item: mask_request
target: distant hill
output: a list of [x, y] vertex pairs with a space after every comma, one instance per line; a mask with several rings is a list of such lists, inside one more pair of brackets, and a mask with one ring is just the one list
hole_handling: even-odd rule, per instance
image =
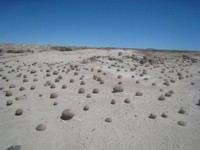
[[132, 50], [150, 51], [154, 51], [171, 52], [191, 52], [196, 50], [171, 50], [165, 49], [147, 48], [126, 48], [108, 47], [98, 47], [80, 46], [69, 46], [51, 45], [41, 45], [35, 44], [25, 45], [21, 44], [17, 45], [10, 43], [2, 43], [4, 44], [0, 44], [0, 52], [15, 53], [33, 52], [52, 51], [50, 50], [64, 51], [68, 51], [86, 49], [108, 49], [106, 50], [115, 49]]

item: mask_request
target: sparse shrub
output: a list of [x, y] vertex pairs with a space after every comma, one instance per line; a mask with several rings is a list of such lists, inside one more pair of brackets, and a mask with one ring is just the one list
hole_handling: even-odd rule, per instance
[[30, 50], [7, 50], [7, 53], [21, 53], [30, 52]]
[[68, 51], [72, 51], [73, 49], [69, 47], [59, 46], [60, 47], [56, 47], [52, 48], [63, 52]]

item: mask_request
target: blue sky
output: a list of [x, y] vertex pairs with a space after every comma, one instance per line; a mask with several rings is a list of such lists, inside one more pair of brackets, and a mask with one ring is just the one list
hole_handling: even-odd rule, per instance
[[185, 49], [200, 50], [200, 0], [45, 0], [0, 0], [0, 43], [31, 44], [45, 44], [68, 45], [80, 46], [117, 47], [152, 48], [171, 49]]

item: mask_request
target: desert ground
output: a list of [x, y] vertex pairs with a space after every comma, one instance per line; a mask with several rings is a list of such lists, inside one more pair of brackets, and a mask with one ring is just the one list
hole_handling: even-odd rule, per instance
[[188, 52], [123, 50], [124, 49], [77, 49], [72, 51], [42, 50], [39, 47], [31, 52], [15, 53], [9, 53], [3, 52], [0, 57], [0, 150], [8, 150], [97, 150], [196, 150], [200, 148], [200, 52]]

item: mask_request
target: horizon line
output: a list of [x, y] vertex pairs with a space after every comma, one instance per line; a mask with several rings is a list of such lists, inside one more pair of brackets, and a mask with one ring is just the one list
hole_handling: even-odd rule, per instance
[[165, 51], [163, 50], [172, 51], [200, 51], [200, 49], [173, 49], [161, 48], [147, 47], [143, 48], [145, 47], [126, 47], [110, 46], [93, 46], [89, 45], [91, 46], [85, 45], [72, 45], [56, 44], [48, 44], [42, 43], [44, 44], [39, 43], [41, 44], [35, 43], [28, 44], [18, 43], [2, 42], [0, 42], [0, 45], [19, 45], [17, 46], [21, 45], [25, 46], [36, 45], [42, 45], [40, 46], [44, 45], [51, 46], [56, 46], [71, 47], [78, 47], [82, 48], [80, 47], [91, 48], [95, 48], [100, 49], [100, 48], [104, 49], [102, 48], [118, 49], [128, 49], [143, 50], [150, 50], [148, 51], [154, 50], [152, 51], [157, 50], [161, 50]]

